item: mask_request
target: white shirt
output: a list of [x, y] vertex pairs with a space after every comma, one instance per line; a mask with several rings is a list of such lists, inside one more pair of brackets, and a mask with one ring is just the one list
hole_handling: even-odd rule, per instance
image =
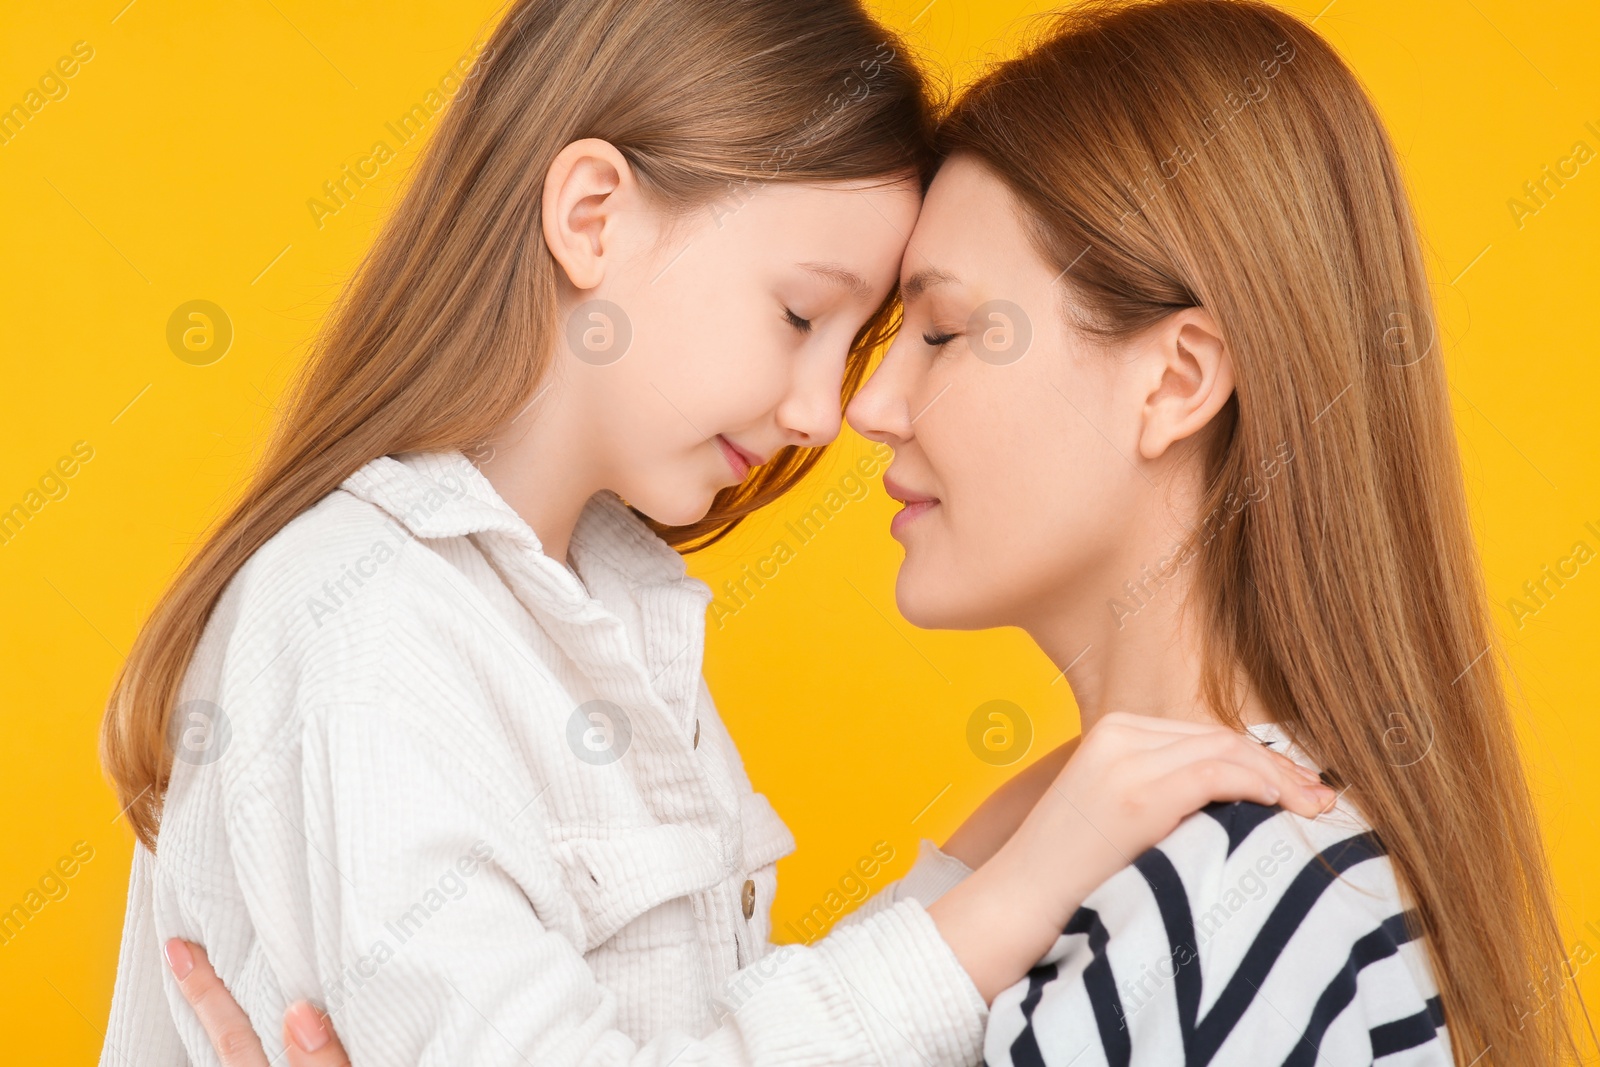
[[275, 1058], [285, 1006], [302, 996], [327, 1005], [354, 1063], [449, 1065], [932, 1065], [977, 1063], [987, 1008], [923, 907], [966, 871], [926, 842], [914, 871], [813, 946], [776, 948], [768, 943], [776, 861], [795, 847], [787, 827], [750, 783], [700, 674], [709, 588], [612, 493], [597, 494], [582, 513], [570, 545], [574, 571], [545, 555], [534, 532], [459, 452], [377, 458], [275, 535], [233, 578], [208, 622], [174, 714], [175, 761], [155, 856], [137, 847], [104, 1066], [218, 1062], [160, 956], [169, 936], [198, 940]]
[[[1451, 1067], [1454, 1061], [1425, 944], [1401, 898], [1388, 855], [1359, 811], [1343, 795], [1335, 809], [1313, 820], [1252, 803], [1213, 804], [1184, 820], [1173, 833], [1095, 890], [1085, 901], [1053, 948], [1025, 979], [995, 998], [985, 1044], [988, 1067], [1091, 1067], [1140, 1065], [1334, 1067]], [[1249, 727], [1254, 736], [1315, 771], [1317, 766], [1275, 723]]]

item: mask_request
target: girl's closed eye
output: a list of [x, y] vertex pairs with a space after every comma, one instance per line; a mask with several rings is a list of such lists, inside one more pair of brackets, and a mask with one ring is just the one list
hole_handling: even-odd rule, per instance
[[934, 348], [942, 348], [959, 335], [957, 331], [937, 331], [930, 333], [924, 333], [923, 337], [924, 343]]
[[809, 333], [812, 327], [812, 321], [802, 317], [786, 307], [785, 310], [785, 318], [787, 322], [802, 334]]

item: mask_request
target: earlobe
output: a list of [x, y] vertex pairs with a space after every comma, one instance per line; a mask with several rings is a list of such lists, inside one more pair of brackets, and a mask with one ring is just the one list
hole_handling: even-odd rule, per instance
[[541, 219], [545, 243], [570, 283], [579, 290], [593, 289], [604, 277], [608, 254], [613, 248], [619, 206], [633, 192], [635, 179], [626, 158], [610, 142], [588, 137], [565, 146], [548, 168], [543, 189]]
[[1143, 458], [1154, 460], [1178, 443], [1199, 433], [1221, 410], [1233, 393], [1235, 384], [1231, 356], [1215, 322], [1205, 309], [1196, 307], [1177, 312], [1157, 328], [1152, 355], [1158, 377], [1145, 402], [1138, 448]]

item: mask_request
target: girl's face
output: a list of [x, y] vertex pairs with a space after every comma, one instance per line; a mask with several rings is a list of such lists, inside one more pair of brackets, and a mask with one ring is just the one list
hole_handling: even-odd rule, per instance
[[959, 156], [943, 165], [928, 193], [900, 269], [905, 322], [880, 366], [846, 410], [852, 427], [896, 450], [884, 480], [887, 493], [906, 502], [890, 526], [906, 553], [897, 581], [897, 603], [907, 619], [922, 627], [959, 629], [1022, 626], [1058, 615], [1062, 604], [1088, 603], [1101, 612], [1124, 578], [1139, 579], [1141, 565], [1178, 533], [1151, 482], [1158, 477], [1147, 458], [1151, 388], [1163, 381], [1161, 346], [1091, 350], [1065, 318], [1059, 272], [1040, 258], [1023, 227], [1017, 202], [1004, 184], [980, 163]]
[[821, 446], [835, 439], [841, 425], [840, 390], [851, 341], [890, 292], [922, 198], [915, 178], [889, 184], [754, 183], [678, 220], [665, 219], [625, 187], [610, 190], [605, 221], [585, 220], [582, 197], [568, 214], [579, 236], [592, 236], [608, 262], [596, 285], [563, 291], [566, 339], [556, 383], [581, 413], [587, 453], [573, 460], [592, 467], [594, 479], [658, 521], [681, 526], [705, 516], [717, 492], [738, 482], [786, 445]]

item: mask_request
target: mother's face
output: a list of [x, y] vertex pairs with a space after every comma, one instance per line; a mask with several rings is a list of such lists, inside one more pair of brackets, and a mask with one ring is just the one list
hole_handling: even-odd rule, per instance
[[906, 549], [896, 595], [905, 618], [920, 626], [964, 629], [1028, 624], [1066, 598], [1111, 597], [1126, 566], [1137, 577], [1145, 529], [1159, 517], [1138, 450], [1149, 374], [1137, 357], [1090, 348], [1068, 324], [1062, 307], [1059, 274], [1036, 253], [1011, 192], [986, 166], [959, 156], [943, 166], [929, 190], [901, 266], [905, 323], [879, 368], [847, 408], [849, 423], [868, 438], [890, 443], [897, 455], [884, 480], [890, 496], [910, 502], [894, 519], [890, 532]]

